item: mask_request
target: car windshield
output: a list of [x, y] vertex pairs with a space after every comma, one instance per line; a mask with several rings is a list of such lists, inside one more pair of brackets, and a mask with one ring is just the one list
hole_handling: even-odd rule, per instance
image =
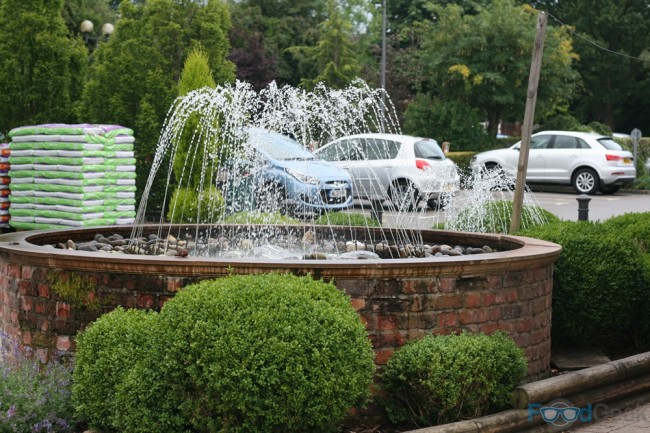
[[428, 159], [445, 159], [445, 156], [442, 150], [434, 140], [422, 140], [424, 141], [419, 141], [414, 144], [414, 152], [416, 157]]
[[597, 140], [602, 146], [609, 150], [623, 150], [621, 146], [612, 139], [608, 137], [604, 138], [601, 138]]
[[271, 158], [277, 160], [312, 160], [317, 158], [313, 154], [297, 142], [289, 137], [277, 134], [265, 133], [251, 133], [250, 140], [252, 145], [259, 151], [267, 155]]

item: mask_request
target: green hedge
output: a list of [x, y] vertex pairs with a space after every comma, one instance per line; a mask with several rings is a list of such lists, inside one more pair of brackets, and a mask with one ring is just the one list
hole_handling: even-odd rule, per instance
[[[134, 323], [127, 314], [119, 310], [102, 317], [80, 336], [80, 372], [85, 372], [77, 388], [77, 396], [88, 401], [83, 413], [105, 432], [146, 433], [209, 432], [317, 432], [334, 430], [353, 406], [362, 405], [369, 396], [374, 369], [374, 355], [364, 325], [346, 297], [331, 284], [291, 275], [267, 274], [226, 277], [187, 286], [164, 305], [156, 320]], [[136, 337], [148, 325], [153, 336], [145, 342]], [[91, 373], [100, 383], [92, 384]]]
[[376, 219], [367, 217], [366, 215], [349, 213], [347, 212], [329, 212], [318, 217], [313, 223], [317, 225], [341, 225], [346, 226], [369, 227], [380, 227], [381, 225]]
[[650, 316], [646, 313], [650, 288], [647, 257], [626, 230], [621, 228], [622, 221], [610, 223], [562, 221], [521, 230], [518, 234], [546, 240], [560, 244], [563, 249], [554, 266], [552, 341], [561, 345], [598, 346], [606, 350], [631, 341], [639, 347], [648, 347], [647, 333]]
[[394, 353], [387, 363], [381, 378], [385, 395], [383, 402], [391, 422], [417, 427], [436, 425], [485, 415], [508, 407], [513, 389], [524, 380], [527, 369], [527, 362], [522, 349], [518, 348], [505, 334], [497, 333], [492, 335], [463, 333], [458, 335], [430, 336], [410, 342]]
[[211, 187], [199, 193], [198, 191], [191, 187], [178, 187], [173, 193], [170, 201], [169, 210], [167, 216], [168, 220], [173, 223], [214, 223], [219, 220], [225, 209], [225, 202], [219, 190], [215, 187]]

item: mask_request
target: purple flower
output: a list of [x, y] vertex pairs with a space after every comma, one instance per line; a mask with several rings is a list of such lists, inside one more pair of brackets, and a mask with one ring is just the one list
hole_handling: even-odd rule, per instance
[[12, 405], [8, 410], [6, 415], [7, 419], [13, 417], [13, 416], [16, 412], [16, 406], [14, 405]]

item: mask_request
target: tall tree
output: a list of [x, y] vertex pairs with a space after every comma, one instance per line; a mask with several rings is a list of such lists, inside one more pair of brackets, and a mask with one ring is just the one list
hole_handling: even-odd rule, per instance
[[[406, 71], [404, 78], [416, 84], [421, 92], [433, 94], [444, 99], [465, 101], [469, 105], [482, 110], [488, 121], [489, 135], [495, 138], [499, 121], [521, 119], [524, 109], [537, 12], [528, 6], [518, 6], [511, 0], [496, 0], [488, 7], [477, 6], [477, 15], [464, 14], [462, 9], [454, 4], [445, 7], [433, 6], [432, 10], [438, 19], [423, 23], [420, 30], [422, 40], [421, 49], [414, 65]], [[578, 75], [572, 67], [576, 57], [572, 50], [572, 41], [566, 29], [549, 26], [547, 30], [537, 103], [537, 116], [541, 117], [565, 109], [575, 88]]]
[[314, 87], [321, 82], [325, 83], [328, 87], [339, 88], [345, 87], [353, 80], [358, 77], [361, 67], [357, 59], [355, 47], [355, 42], [353, 38], [352, 23], [344, 17], [341, 8], [334, 0], [328, 0], [328, 18], [319, 25], [320, 35], [316, 46], [301, 46], [288, 48], [288, 50], [296, 55], [302, 63], [306, 63], [309, 66], [303, 69], [311, 73], [302, 79], [301, 84], [310, 89]]
[[75, 120], [73, 105], [81, 93], [82, 82], [86, 63], [86, 52], [80, 39], [70, 38], [62, 16], [63, 0], [35, 0], [28, 2], [21, 0], [1, 0], [0, 5], [0, 133], [5, 133], [12, 128], [26, 124], [52, 122], [70, 122]]
[[540, 9], [549, 11], [552, 15], [550, 20], [557, 20], [573, 28], [577, 35], [575, 39], [576, 51], [580, 57], [577, 68], [583, 79], [583, 85], [572, 105], [573, 112], [585, 123], [595, 120], [605, 123], [613, 129], [628, 132], [635, 127], [650, 131], [650, 118], [647, 114], [650, 109], [650, 58], [650, 8], [647, 0], [579, 0], [569, 1], [539, 0], [532, 3]]
[[[83, 95], [81, 114], [86, 121], [120, 124], [134, 128], [136, 138], [136, 167], [138, 192], [142, 191], [148, 176], [161, 128], [167, 113], [177, 94], [177, 85], [184, 62], [191, 48], [200, 43], [208, 56], [215, 82], [220, 83], [234, 79], [234, 65], [225, 58], [229, 50], [228, 33], [230, 25], [230, 17], [226, 6], [220, 1], [198, 2], [186, 0], [149, 0], [143, 4], [122, 3], [115, 33], [108, 42], [101, 44], [95, 52], [95, 59], [90, 68], [89, 75]], [[152, 188], [153, 194], [149, 199], [150, 205], [161, 205], [164, 185]], [[166, 174], [163, 170], [156, 180], [163, 183]]]

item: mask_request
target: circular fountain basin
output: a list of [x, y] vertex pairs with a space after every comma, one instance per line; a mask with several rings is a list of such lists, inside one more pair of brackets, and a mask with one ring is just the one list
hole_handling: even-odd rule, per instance
[[[524, 350], [529, 361], [528, 378], [534, 380], [548, 376], [550, 369], [550, 342], [552, 281], [553, 263], [562, 249], [559, 245], [535, 239], [505, 235], [429, 230], [421, 231], [422, 242], [481, 247], [488, 244], [495, 252], [469, 255], [402, 259], [340, 260], [270, 259], [148, 256], [56, 249], [45, 245], [65, 244], [69, 240], [90, 240], [96, 233], [131, 235], [131, 225], [63, 230], [8, 233], [0, 236], [0, 331], [32, 346], [43, 359], [55, 352], [73, 351], [75, 335], [102, 314], [120, 306], [127, 308], [158, 309], [180, 289], [200, 280], [235, 274], [260, 274], [272, 272], [288, 272], [330, 281], [346, 294], [366, 325], [379, 365], [383, 365], [394, 351], [408, 341], [429, 334], [446, 334], [468, 330], [489, 333], [503, 330]], [[326, 227], [321, 234], [354, 232], [355, 239], [370, 241], [381, 237], [381, 228]], [[157, 232], [158, 226], [143, 226], [143, 235]]]

